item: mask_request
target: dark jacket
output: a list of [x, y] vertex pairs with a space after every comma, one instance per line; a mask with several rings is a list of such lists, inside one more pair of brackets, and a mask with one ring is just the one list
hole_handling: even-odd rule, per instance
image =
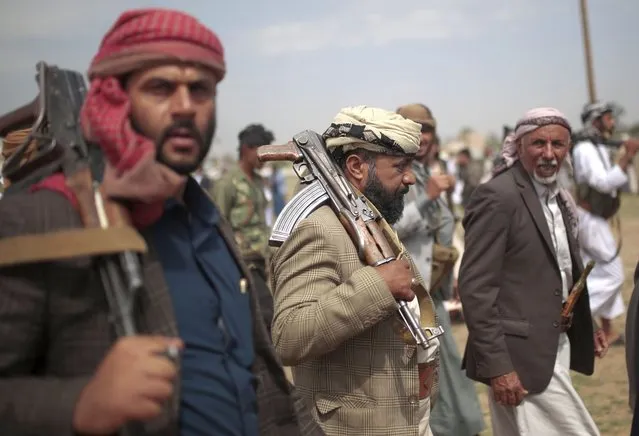
[[[551, 379], [557, 355], [562, 305], [562, 281], [549, 230], [541, 205], [531, 179], [519, 162], [513, 167], [478, 187], [471, 197], [463, 223], [465, 230], [465, 248], [459, 276], [459, 291], [469, 332], [464, 361], [464, 368], [471, 379], [489, 384], [491, 378], [516, 370], [524, 386], [532, 395], [544, 391]], [[587, 288], [575, 306], [572, 326], [568, 332], [571, 348], [571, 369], [589, 375], [593, 374], [594, 366], [593, 324], [589, 304]], [[577, 280], [584, 270], [576, 241], [571, 233], [564, 208], [559, 200], [567, 231], [572, 264], [573, 282]]]
[[637, 336], [639, 332], [639, 318], [638, 314], [639, 308], [639, 262], [635, 268], [634, 279], [634, 289], [627, 309], [626, 326], [626, 358], [629, 386], [629, 400], [631, 409], [636, 409], [636, 399], [639, 381], [639, 359], [637, 355], [638, 350], [637, 343]]
[[[72, 260], [0, 268], [0, 435], [72, 435], [72, 415], [78, 396], [115, 339], [108, 317], [108, 305], [90, 258], [80, 258]], [[265, 329], [252, 285], [251, 276], [235, 250], [232, 233], [223, 222], [220, 229], [250, 285], [254, 326], [255, 371], [258, 381], [257, 392], [261, 435], [283, 436], [323, 435], [285, 377]], [[43, 233], [82, 225], [79, 216], [66, 199], [54, 192], [40, 191], [32, 194], [17, 194], [0, 200], [0, 238], [23, 234]], [[136, 319], [140, 333], [173, 336], [178, 335], [171, 301], [159, 261], [148, 239], [149, 253], [143, 257], [145, 286], [137, 302]], [[165, 414], [145, 425], [145, 435], [178, 435], [178, 388]]]

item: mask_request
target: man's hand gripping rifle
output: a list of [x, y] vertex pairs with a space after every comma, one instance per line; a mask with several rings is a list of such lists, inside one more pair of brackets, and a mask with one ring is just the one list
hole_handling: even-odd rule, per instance
[[[360, 259], [372, 266], [378, 266], [396, 260], [396, 256], [389, 241], [393, 237], [382, 227], [383, 219], [376, 210], [371, 209], [363, 196], [357, 194], [329, 154], [321, 136], [314, 132], [307, 130], [294, 136], [293, 141], [284, 145], [265, 145], [258, 148], [258, 159], [263, 162], [272, 161], [291, 161], [296, 173], [306, 187], [297, 194], [285, 207], [277, 219], [269, 242], [270, 246], [280, 246], [288, 237], [298, 222], [322, 205], [328, 203], [335, 212], [356, 245]], [[397, 301], [399, 314], [415, 342], [424, 349], [428, 348], [430, 339], [440, 336], [443, 332], [442, 327], [422, 328], [410, 310], [406, 301]]]

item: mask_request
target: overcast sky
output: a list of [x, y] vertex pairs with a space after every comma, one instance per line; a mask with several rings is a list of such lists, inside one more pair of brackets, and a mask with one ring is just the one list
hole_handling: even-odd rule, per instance
[[[578, 0], [323, 0], [314, 2], [298, 0], [243, 0], [226, 2], [206, 0], [159, 1], [115, 0], [102, 1], [74, 0], [3, 0], [0, 9], [0, 113], [4, 113], [34, 98], [37, 89], [34, 78], [36, 62], [40, 60], [85, 72], [105, 32], [125, 8], [155, 6], [178, 8], [193, 14], [219, 34], [227, 52], [228, 76], [219, 86], [217, 138], [214, 153], [235, 152], [238, 132], [248, 123], [261, 122], [274, 131], [277, 141], [285, 141], [301, 129], [323, 130], [342, 106], [365, 104], [394, 110], [403, 103], [422, 102], [432, 108], [444, 137], [455, 135], [462, 126], [470, 126], [482, 132], [500, 132], [504, 123], [512, 124], [527, 109], [537, 106], [554, 106], [565, 112], [575, 124], [587, 97]], [[589, 0], [591, 30], [597, 91], [600, 99], [619, 101], [627, 110], [627, 121], [639, 121], [639, 0]]]

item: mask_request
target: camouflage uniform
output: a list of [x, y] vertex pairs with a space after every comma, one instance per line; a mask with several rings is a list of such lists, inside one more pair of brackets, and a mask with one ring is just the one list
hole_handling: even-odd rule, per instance
[[249, 179], [239, 166], [235, 164], [220, 180], [215, 183], [211, 193], [214, 200], [221, 213], [229, 222], [234, 232], [236, 241], [245, 260], [250, 264], [256, 262], [264, 262], [267, 255], [269, 229], [266, 223], [265, 215], [266, 201], [263, 190], [263, 179], [255, 173], [253, 181]]
[[213, 188], [210, 192], [221, 214], [230, 224], [243, 257], [250, 269], [266, 327], [270, 336], [273, 314], [273, 302], [272, 295], [268, 286], [266, 274], [268, 247], [268, 241], [270, 230], [266, 224], [265, 214], [266, 200], [263, 189], [264, 181], [259, 175], [255, 174], [253, 180], [249, 179], [237, 163], [219, 180], [213, 184]]

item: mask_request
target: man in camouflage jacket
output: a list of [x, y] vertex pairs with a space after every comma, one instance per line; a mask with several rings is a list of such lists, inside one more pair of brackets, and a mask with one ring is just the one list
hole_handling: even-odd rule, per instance
[[264, 164], [257, 159], [257, 146], [271, 144], [274, 138], [272, 133], [264, 128], [261, 124], [251, 124], [239, 133], [239, 161], [218, 181], [214, 185], [211, 194], [220, 212], [230, 224], [243, 258], [250, 268], [257, 289], [261, 307], [267, 328], [270, 334], [273, 311], [273, 303], [272, 296], [266, 281], [266, 270], [269, 230], [266, 223], [265, 212], [267, 204], [264, 192], [264, 180], [257, 172]]

